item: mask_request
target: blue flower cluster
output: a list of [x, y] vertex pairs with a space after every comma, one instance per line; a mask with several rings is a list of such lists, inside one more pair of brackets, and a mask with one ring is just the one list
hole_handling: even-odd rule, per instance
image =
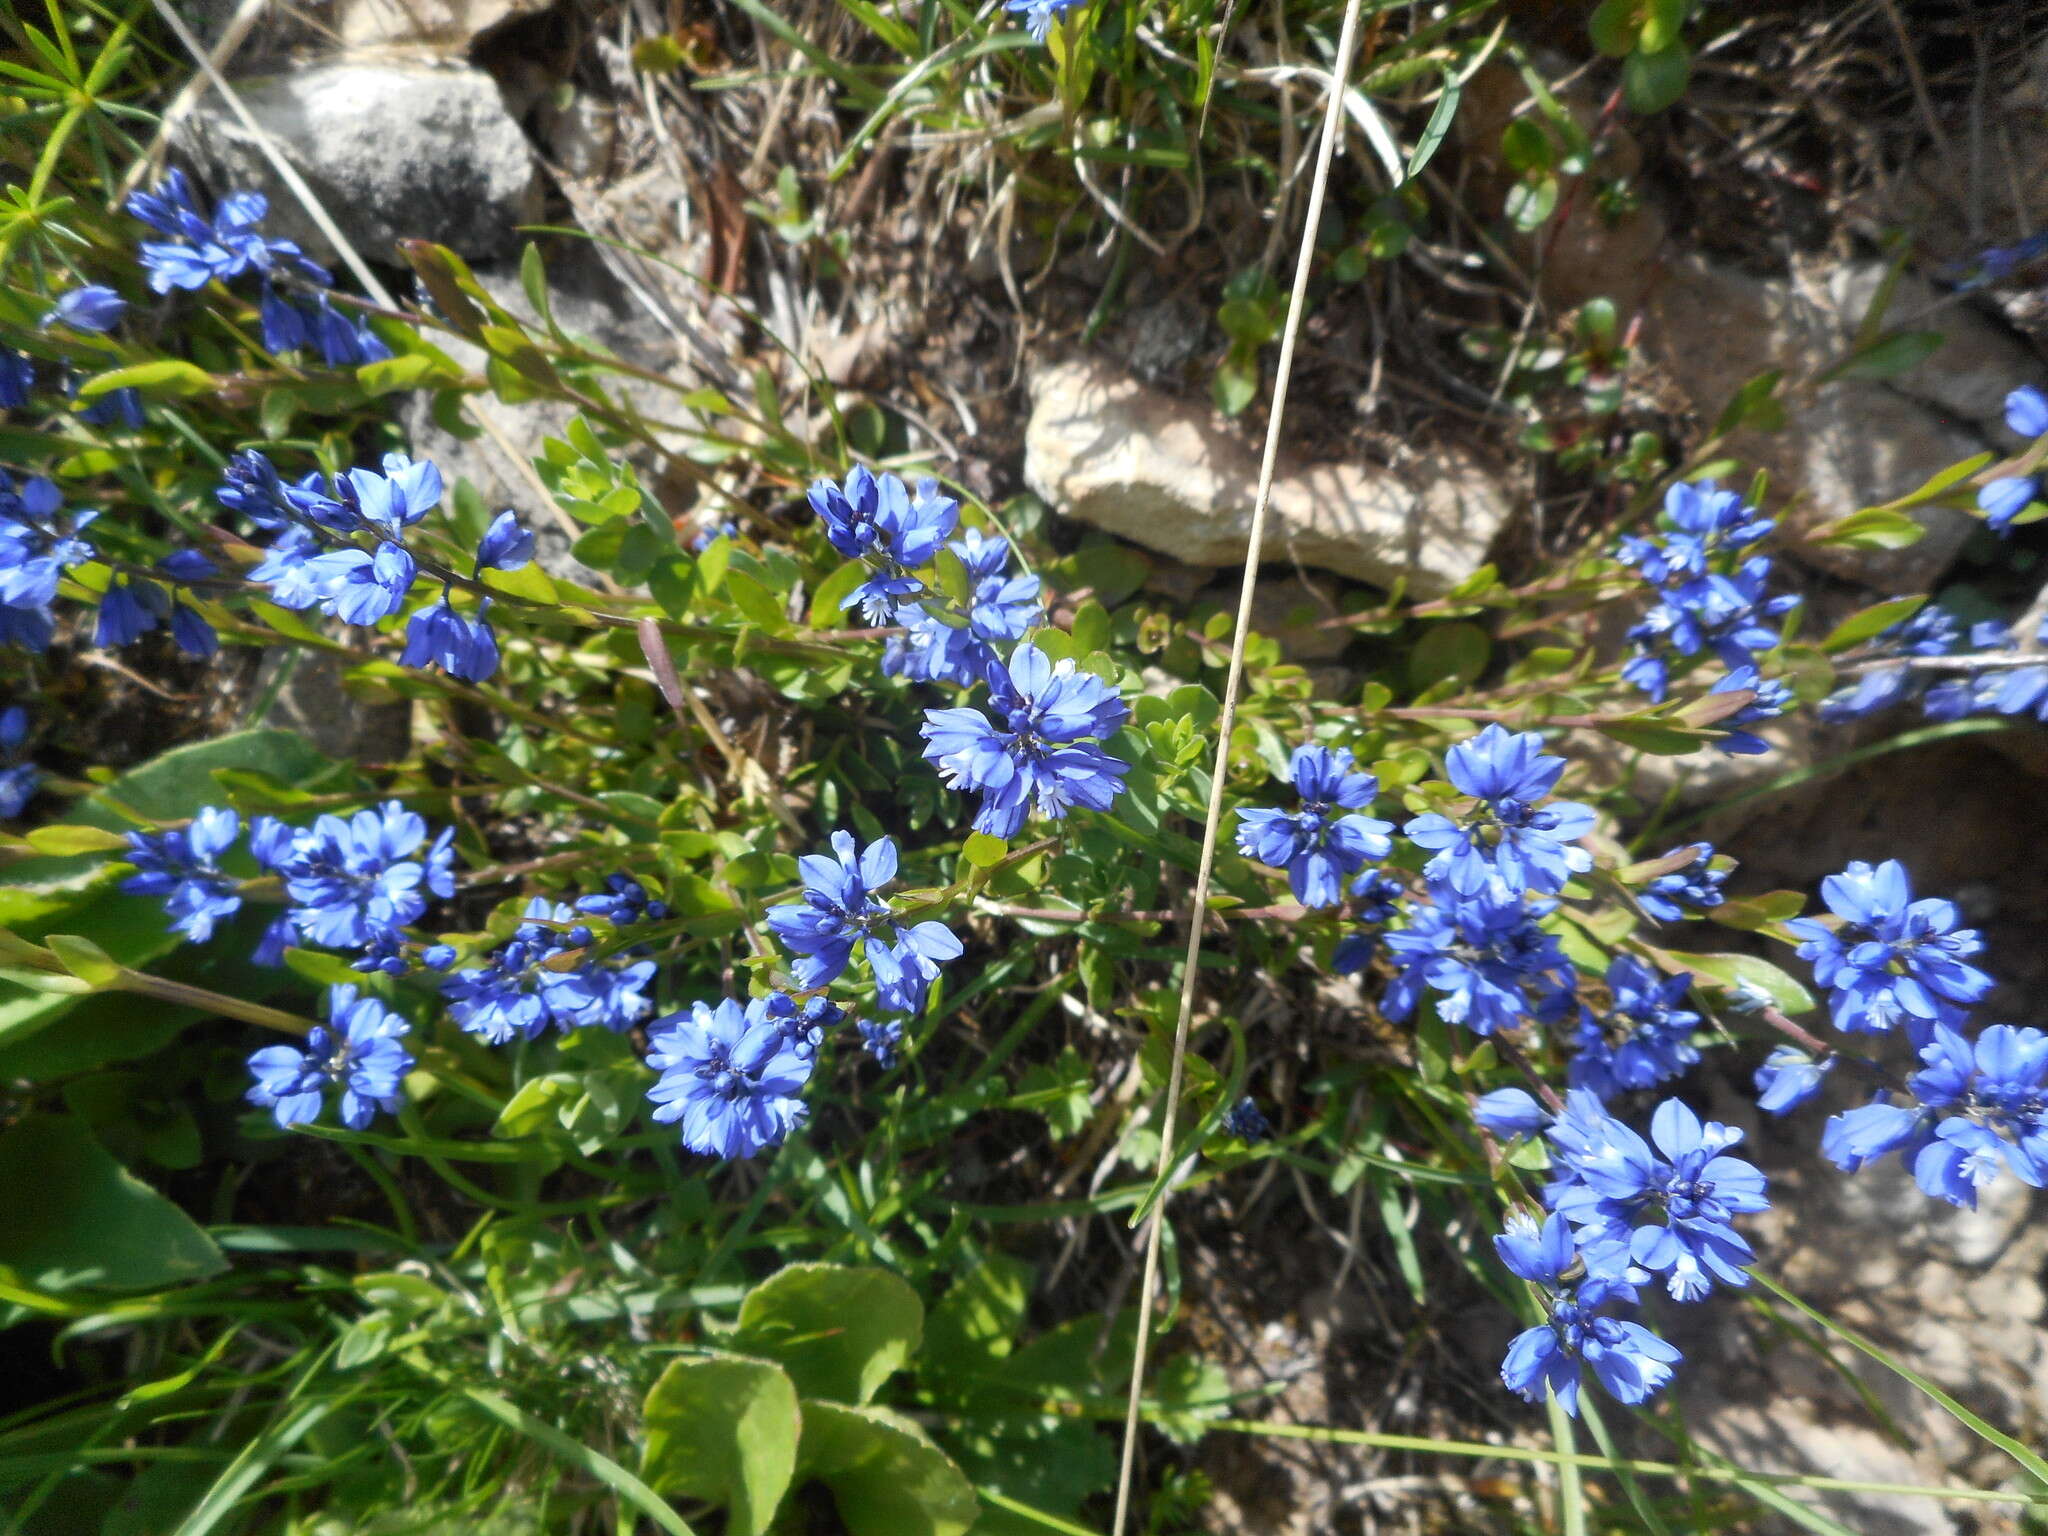
[[93, 546], [80, 536], [97, 518], [95, 510], [65, 513], [61, 491], [50, 478], [35, 475], [18, 486], [0, 471], [0, 642], [37, 653], [45, 651], [54, 635], [55, 621], [52, 608], [63, 573], [95, 556]]
[[815, 1052], [772, 1015], [768, 998], [756, 998], [743, 1005], [727, 997], [713, 1006], [698, 1001], [689, 1011], [668, 1016], [651, 1032], [648, 1064], [660, 1074], [648, 1097], [656, 1104], [652, 1118], [664, 1123], [680, 1122], [682, 1143], [692, 1150], [719, 1158], [747, 1158], [763, 1148], [778, 1145], [807, 1119], [808, 1108], [801, 1096], [815, 1068]]
[[1975, 1208], [1979, 1191], [2008, 1169], [2035, 1189], [2048, 1183], [2048, 1036], [2036, 1029], [1991, 1024], [1973, 1041], [1947, 1025], [1938, 1025], [1919, 1054], [1924, 1066], [1907, 1079], [1903, 1094], [1881, 1093], [1872, 1101], [1831, 1118], [1823, 1134], [1823, 1153], [1847, 1172], [1895, 1152], [1907, 1163], [1923, 1192], [1960, 1207]]
[[1778, 644], [1776, 621], [1800, 601], [1795, 595], [1769, 595], [1772, 557], [1741, 553], [1770, 534], [1776, 525], [1734, 493], [1709, 482], [1674, 484], [1666, 495], [1662, 529], [1655, 535], [1623, 538], [1615, 558], [1635, 569], [1657, 594], [1657, 604], [1627, 633], [1635, 652], [1622, 668], [1622, 678], [1658, 702], [1668, 693], [1673, 664], [1710, 651], [1730, 673], [1755, 665], [1756, 654]]
[[[161, 295], [176, 290], [197, 291], [216, 281], [225, 284], [253, 271], [261, 279], [259, 317], [264, 347], [275, 355], [315, 346], [329, 368], [351, 367], [393, 356], [364, 319], [352, 320], [335, 309], [328, 293], [333, 277], [305, 256], [294, 242], [265, 236], [259, 228], [269, 212], [266, 197], [253, 191], [233, 192], [221, 200], [210, 217], [202, 212], [182, 171], [172, 171], [153, 190], [131, 193], [125, 211], [166, 238], [140, 242], [139, 258], [151, 288]], [[280, 291], [278, 280], [294, 280], [297, 286]]]
[[[292, 610], [316, 608], [357, 626], [371, 627], [402, 610], [417, 581], [420, 566], [406, 543], [407, 533], [439, 505], [445, 485], [434, 463], [387, 453], [380, 470], [353, 468], [329, 481], [314, 473], [295, 483], [286, 482], [263, 455], [252, 450], [234, 456], [217, 495], [222, 504], [277, 535], [263, 561], [249, 571], [247, 579], [267, 587], [272, 602]], [[412, 666], [436, 665], [461, 680], [481, 683], [495, 674], [500, 657], [485, 598], [471, 618], [456, 611], [452, 602], [453, 576], [445, 576], [440, 598], [412, 613], [402, 663]], [[499, 514], [478, 544], [471, 579], [488, 569], [515, 571], [533, 559], [534, 537], [510, 510]]]
[[893, 612], [893, 621], [904, 626], [904, 633], [889, 639], [881, 662], [885, 675], [970, 687], [981, 681], [1000, 655], [995, 647], [1018, 641], [1041, 620], [1043, 604], [1041, 582], [1029, 573], [1009, 574], [1010, 552], [1008, 542], [971, 529], [945, 546], [959, 561], [969, 584], [969, 599], [964, 605], [936, 603], [929, 593], [922, 601], [898, 603]]
[[1807, 917], [1786, 925], [1800, 940], [1796, 953], [1812, 965], [1816, 981], [1828, 990], [1833, 1026], [1846, 1032], [1887, 1032], [1901, 1025], [1917, 1048], [1930, 1042], [1936, 1024], [1954, 1026], [1992, 989], [1992, 978], [1968, 962], [1984, 947], [1976, 930], [1961, 926], [1961, 914], [1953, 903], [1936, 897], [1914, 900], [1906, 870], [1894, 859], [1874, 867], [1858, 861], [1822, 882], [1822, 899], [1840, 922], [1835, 928]]
[[[1243, 855], [1287, 872], [1293, 895], [1307, 908], [1335, 907], [1343, 898], [1343, 883], [1372, 861], [1384, 859], [1391, 851], [1392, 823], [1361, 814], [1377, 797], [1380, 785], [1374, 774], [1354, 771], [1351, 751], [1312, 745], [1297, 748], [1289, 761], [1289, 776], [1302, 802], [1296, 812], [1248, 807], [1239, 811], [1238, 848]], [[1360, 895], [1368, 894], [1362, 880], [1352, 887]]]
[[867, 622], [878, 625], [894, 622], [898, 607], [924, 596], [927, 587], [918, 572], [935, 558], [958, 524], [959, 503], [940, 492], [935, 479], [921, 479], [914, 494], [893, 474], [878, 475], [858, 464], [845, 476], [843, 486], [822, 478], [811, 486], [807, 497], [834, 548], [845, 557], [863, 561], [870, 576], [841, 603], [844, 610], [858, 606]]
[[1512, 1340], [1501, 1371], [1505, 1385], [1529, 1402], [1540, 1402], [1550, 1393], [1568, 1413], [1576, 1415], [1583, 1371], [1588, 1367], [1609, 1395], [1625, 1404], [1641, 1403], [1669, 1382], [1681, 1352], [1635, 1321], [1606, 1314], [1610, 1308], [1635, 1305], [1639, 1290], [1612, 1253], [1588, 1252], [1563, 1215], [1552, 1214], [1539, 1226], [1525, 1211], [1515, 1211], [1494, 1243], [1506, 1268], [1536, 1288], [1545, 1319]]
[[1681, 1006], [1695, 979], [1686, 971], [1659, 978], [1633, 956], [1620, 955], [1611, 962], [1606, 977], [1611, 1004], [1601, 1013], [1582, 1006], [1573, 1040], [1574, 1052], [1568, 1065], [1568, 1081], [1573, 1088], [1584, 1088], [1604, 1101], [1621, 1092], [1647, 1089], [1681, 1076], [1701, 1059], [1691, 1040], [1702, 1016]]
[[537, 1038], [551, 1026], [564, 1033], [590, 1025], [621, 1033], [652, 1013], [654, 1005], [647, 993], [657, 966], [633, 947], [602, 958], [581, 958], [597, 938], [582, 916], [598, 915], [622, 930], [643, 919], [657, 922], [667, 915], [666, 904], [648, 899], [644, 888], [628, 877], [614, 876], [605, 893], [582, 897], [572, 906], [532, 896], [512, 937], [492, 951], [481, 965], [454, 971], [441, 985], [451, 1016], [463, 1030], [492, 1045]]
[[1096, 740], [1115, 734], [1130, 714], [1114, 686], [1065, 658], [1055, 663], [1029, 641], [1017, 645], [1007, 663], [993, 662], [984, 673], [989, 689], [988, 710], [964, 707], [929, 710], [921, 730], [926, 742], [923, 755], [934, 763], [949, 786], [982, 795], [973, 823], [975, 831], [999, 838], [1014, 837], [1032, 812], [1059, 821], [1076, 805], [1106, 811], [1122, 791], [1128, 765], [1104, 751]]
[[270, 1109], [280, 1128], [313, 1122], [323, 1114], [330, 1088], [340, 1086], [339, 1118], [351, 1130], [366, 1129], [378, 1109], [395, 1113], [400, 1105], [403, 1081], [416, 1062], [401, 1042], [410, 1031], [407, 1022], [375, 997], [359, 996], [354, 985], [336, 984], [329, 989], [328, 1025], [311, 1030], [302, 1049], [280, 1044], [257, 1051], [248, 1062], [255, 1081], [245, 1096], [250, 1103]]
[[[400, 974], [409, 968], [402, 955], [408, 928], [426, 913], [429, 894], [445, 898], [453, 895], [452, 827], [431, 840], [425, 820], [396, 800], [348, 816], [324, 815], [300, 829], [268, 816], [255, 818], [249, 829], [249, 852], [259, 867], [281, 879], [286, 908], [269, 926], [254, 957], [261, 964], [278, 964], [285, 948], [299, 941], [361, 954], [354, 967]], [[238, 814], [228, 807], [202, 807], [186, 827], [126, 834], [134, 872], [121, 883], [124, 892], [161, 897], [172, 929], [193, 942], [208, 942], [217, 926], [243, 906], [243, 882], [221, 866], [242, 832]]]

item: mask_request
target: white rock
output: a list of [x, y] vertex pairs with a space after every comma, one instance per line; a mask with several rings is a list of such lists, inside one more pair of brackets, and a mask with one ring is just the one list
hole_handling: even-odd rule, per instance
[[[1088, 360], [1043, 367], [1030, 380], [1033, 408], [1026, 435], [1025, 481], [1056, 510], [1192, 565], [1227, 566], [1241, 564], [1248, 548], [1257, 477], [1257, 458], [1243, 442], [1212, 424], [1207, 404], [1185, 402], [1149, 388], [1109, 364]], [[1401, 470], [1343, 462], [1301, 466], [1283, 458], [1274, 488], [1262, 558], [1326, 570], [1386, 587], [1405, 577], [1410, 593], [1426, 597], [1446, 591], [1484, 562], [1488, 547], [1511, 511], [1506, 493], [1476, 462], [1449, 450], [1426, 450]]]
[[[403, 59], [354, 60], [343, 58], [307, 69], [235, 82], [255, 119], [283, 150], [341, 229], [372, 260], [396, 265], [395, 240], [424, 238], [478, 258], [503, 253], [515, 245], [515, 225], [537, 216], [539, 191], [532, 151], [490, 76], [467, 66]], [[269, 232], [295, 239], [316, 259], [332, 262], [336, 254], [273, 172], [254, 139], [225, 105], [211, 96], [184, 129], [185, 140], [216, 187], [254, 187], [270, 197]]]

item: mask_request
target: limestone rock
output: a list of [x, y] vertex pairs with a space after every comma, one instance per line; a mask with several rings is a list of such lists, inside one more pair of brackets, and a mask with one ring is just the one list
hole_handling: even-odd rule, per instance
[[[2042, 375], [2023, 348], [1973, 314], [1952, 306], [1916, 323], [1946, 332], [1948, 340], [1927, 362], [1892, 380], [1842, 380], [1826, 387], [1779, 433], [1738, 433], [1727, 446], [1732, 457], [1770, 471], [1774, 494], [1799, 494], [1794, 531], [1903, 495], [1936, 472], [2004, 438], [1999, 412], [2006, 390]], [[1747, 380], [1773, 367], [1795, 379], [1843, 355], [1883, 276], [1879, 263], [1852, 264], [1766, 281], [1693, 256], [1677, 263], [1647, 303], [1644, 345], [1709, 421]], [[1795, 547], [1798, 558], [1838, 576], [1898, 592], [1923, 590], [1942, 572], [1975, 525], [1967, 513], [1925, 506], [1913, 514], [1927, 531], [1920, 544], [1894, 552]], [[1908, 279], [1895, 295], [1887, 319], [1895, 325], [1932, 305], [1933, 292]]]
[[504, 23], [545, 10], [553, 0], [341, 0], [333, 9], [330, 25], [343, 44], [351, 48], [413, 44], [434, 44], [460, 48]]
[[[243, 80], [236, 85], [257, 122], [280, 146], [344, 233], [372, 260], [395, 264], [394, 241], [413, 236], [449, 246], [465, 256], [486, 257], [506, 253], [516, 242], [515, 226], [538, 215], [539, 188], [532, 151], [489, 74], [465, 66], [406, 59], [342, 57], [308, 69]], [[182, 131], [189, 147], [216, 187], [255, 187], [270, 198], [269, 232], [297, 240], [312, 257], [332, 263], [336, 254], [272, 171], [255, 140], [226, 106], [211, 96]]]
[[[1250, 447], [1212, 423], [1208, 406], [1168, 396], [1099, 361], [1081, 360], [1040, 368], [1030, 381], [1033, 408], [1026, 435], [1025, 480], [1053, 509], [1192, 565], [1239, 565], [1248, 550], [1258, 462]], [[1262, 559], [1295, 562], [1386, 587], [1405, 578], [1411, 594], [1427, 597], [1451, 588], [1485, 561], [1488, 547], [1510, 513], [1506, 492], [1476, 462], [1450, 449], [1420, 450], [1413, 466], [1396, 469], [1352, 463], [1294, 464], [1283, 458], [1275, 484]]]

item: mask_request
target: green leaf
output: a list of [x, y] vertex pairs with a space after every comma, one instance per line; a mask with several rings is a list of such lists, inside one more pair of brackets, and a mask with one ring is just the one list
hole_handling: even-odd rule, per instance
[[517, 1090], [501, 1111], [493, 1128], [494, 1134], [505, 1138], [520, 1138], [532, 1135], [557, 1122], [560, 1110], [584, 1091], [581, 1076], [571, 1073], [550, 1073], [529, 1080]]
[[129, 846], [124, 835], [103, 828], [59, 823], [33, 829], [26, 834], [26, 841], [39, 853], [55, 857], [61, 857], [94, 852], [123, 851]]
[[1929, 600], [1924, 594], [1887, 600], [1861, 610], [1841, 622], [1820, 642], [1820, 649], [1830, 653], [1845, 650], [1912, 617]]
[[1414, 180], [1434, 156], [1451, 129], [1462, 94], [1462, 82], [1448, 72], [1444, 75], [1444, 89], [1408, 160], [1405, 170], [1404, 182]]
[[1006, 1254], [992, 1253], [976, 1266], [959, 1275], [929, 1313], [919, 1360], [920, 1377], [938, 1379], [950, 1372], [971, 1373], [988, 1370], [994, 1362], [1010, 1354], [1025, 1317], [1032, 1274], [1031, 1266]]
[[1521, 116], [1510, 121], [1502, 135], [1502, 156], [1516, 172], [1547, 171], [1554, 167], [1555, 157], [1554, 148], [1548, 135], [1533, 117]]
[[1777, 966], [1757, 956], [1730, 954], [1692, 954], [1666, 950], [1664, 957], [1676, 965], [1729, 988], [1747, 986], [1765, 993], [1780, 1010], [1788, 1015], [1812, 1011], [1814, 999], [1804, 986]]
[[738, 1341], [741, 1347], [776, 1360], [787, 1369], [805, 1398], [820, 1397], [850, 1403], [867, 1403], [885, 1380], [907, 1363], [923, 1336], [923, 1306], [910, 1286], [898, 1276], [881, 1268], [808, 1263], [788, 1266], [749, 1291], [740, 1308]]
[[357, 379], [367, 394], [375, 396], [404, 389], [418, 388], [442, 372], [439, 360], [427, 353], [409, 353], [360, 365], [356, 370]]
[[1641, 0], [1601, 0], [1589, 20], [1589, 35], [1597, 51], [1609, 58], [1624, 58], [1635, 50], [1642, 29]]
[[1975, 475], [1993, 460], [1994, 455], [1987, 451], [1957, 463], [1937, 473], [1913, 491], [1882, 506], [1881, 510], [1903, 510], [1934, 500], [1955, 486]]
[[1823, 381], [1838, 377], [1885, 379], [1909, 371], [1923, 362], [1944, 344], [1946, 335], [1938, 331], [1903, 331], [1890, 334], [1861, 349], [1843, 363], [1820, 376]]
[[1925, 533], [1919, 523], [1905, 513], [1887, 508], [1880, 507], [1863, 509], [1821, 525], [1807, 534], [1807, 543], [1858, 549], [1894, 550], [1906, 548], [1918, 542]]
[[844, 603], [867, 576], [867, 569], [861, 562], [847, 562], [819, 585], [812, 598], [808, 614], [810, 627], [824, 629], [839, 627], [846, 623]]
[[1705, 733], [1665, 724], [1646, 718], [1634, 720], [1608, 722], [1600, 726], [1602, 733], [1624, 746], [1655, 755], [1668, 756], [1686, 755], [1696, 751], [1713, 737]]
[[980, 833], [972, 833], [964, 842], [963, 853], [969, 864], [978, 869], [988, 869], [999, 863], [1009, 850], [1007, 840]]
[[1660, 53], [1677, 43], [1688, 7], [1688, 0], [1647, 0], [1637, 46], [1645, 53]]
[[1623, 64], [1623, 91], [1628, 107], [1638, 113], [1651, 116], [1673, 105], [1683, 95], [1689, 79], [1691, 54], [1682, 42], [1655, 53], [1631, 52]]
[[732, 570], [726, 575], [725, 584], [728, 595], [746, 618], [771, 633], [781, 633], [791, 628], [790, 621], [780, 600], [754, 577], [738, 570]]
[[1257, 395], [1260, 376], [1255, 358], [1247, 362], [1233, 353], [1218, 366], [1212, 381], [1212, 395], [1217, 408], [1226, 416], [1234, 417], [1248, 408]]
[[1785, 408], [1775, 393], [1783, 377], [1782, 370], [1772, 369], [1750, 378], [1735, 393], [1716, 422], [1714, 433], [1718, 437], [1748, 425], [1764, 431], [1773, 431], [1783, 426], [1785, 419]]
[[217, 391], [219, 382], [207, 371], [181, 359], [162, 359], [151, 362], [117, 369], [86, 380], [78, 387], [77, 398], [88, 401], [117, 389], [132, 388], [146, 396], [190, 396]]
[[1491, 643], [1486, 631], [1466, 621], [1430, 625], [1408, 658], [1409, 683], [1418, 693], [1446, 679], [1468, 684], [1478, 678], [1490, 657]]
[[46, 936], [45, 943], [72, 975], [88, 983], [96, 990], [107, 990], [118, 980], [121, 968], [101, 947], [88, 939], [77, 935], [52, 933]]
[[646, 1436], [639, 1475], [660, 1494], [712, 1502], [728, 1510], [726, 1530], [736, 1536], [761, 1536], [769, 1527], [794, 1474], [799, 1440], [804, 1420], [790, 1376], [772, 1363], [728, 1356], [673, 1361], [648, 1393], [644, 1408]]
[[883, 1409], [845, 1407], [825, 1402], [805, 1402], [799, 1464], [802, 1471], [823, 1481], [830, 1488], [841, 1519], [852, 1536], [963, 1536], [980, 1515], [980, 1503], [966, 1477], [913, 1423]]
[[114, 1290], [148, 1289], [203, 1279], [224, 1271], [228, 1264], [211, 1238], [178, 1207], [124, 1170], [77, 1120], [50, 1115], [31, 1115], [0, 1136], [0, 1167], [14, 1172], [0, 1183], [0, 1263], [40, 1290], [61, 1291], [84, 1287]]
[[531, 561], [516, 570], [489, 569], [481, 573], [481, 582], [494, 591], [553, 606], [559, 602], [559, 595], [553, 579], [545, 572], [537, 561]]

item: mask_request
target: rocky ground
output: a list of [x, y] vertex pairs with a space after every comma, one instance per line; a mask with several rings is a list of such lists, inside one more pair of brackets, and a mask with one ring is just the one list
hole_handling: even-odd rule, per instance
[[[810, 177], [838, 143], [827, 91], [796, 73], [709, 97], [630, 68], [631, 41], [672, 27], [650, 0], [599, 10], [538, 0], [338, 0], [314, 14], [269, 7], [252, 31], [217, 0], [208, 21], [247, 110], [286, 149], [351, 240], [387, 270], [400, 235], [447, 243], [515, 308], [521, 223], [573, 225], [646, 254], [560, 237], [545, 240], [559, 320], [645, 367], [744, 389], [746, 316], [853, 396], [869, 397], [980, 496], [1034, 492], [1053, 511], [1164, 555], [1154, 585], [1189, 603], [1213, 594], [1246, 551], [1258, 421], [1219, 418], [1206, 388], [1222, 339], [1208, 327], [1231, 238], [1225, 206], [1168, 261], [1139, 263], [1107, 328], [1083, 335], [1105, 275], [1099, 254], [1054, 255], [1004, 224], [942, 152], [888, 139], [821, 206], [848, 236], [850, 280], [820, 290], [759, 212], [784, 164]], [[1769, 6], [1701, 66], [1690, 105], [1637, 132], [1556, 59], [1566, 105], [1601, 136], [1603, 170], [1636, 176], [1644, 192], [1619, 214], [1582, 200], [1492, 263], [1521, 281], [1456, 307], [1427, 279], [1332, 302], [1305, 337], [1300, 449], [1280, 466], [1263, 615], [1303, 661], [1341, 668], [1345, 639], [1307, 624], [1369, 587], [1440, 593], [1489, 559], [1526, 566], [1600, 515], [1590, 492], [1528, 468], [1510, 446], [1518, 424], [1452, 346], [1460, 329], [1612, 298], [1636, 337], [1630, 409], [1681, 439], [1699, 436], [1737, 386], [1769, 368], [1810, 377], [1849, 352], [1892, 266], [1893, 236], [1911, 234], [1887, 319], [1946, 338], [1918, 368], [1796, 391], [1784, 430], [1739, 435], [1726, 451], [1790, 490], [1795, 529], [1898, 495], [1963, 456], [2010, 445], [1998, 406], [2016, 383], [2048, 383], [2048, 312], [2037, 282], [1962, 294], [1951, 278], [1977, 251], [2048, 222], [2048, 48], [2026, 6], [1985, 5], [1976, 33], [1930, 30], [1928, 51], [1908, 62], [1878, 6]], [[1818, 1119], [1765, 1127], [1732, 1082], [1714, 1112], [1749, 1126], [1782, 1198], [1759, 1244], [1787, 1282], [2026, 1436], [2048, 1419], [2042, 1274], [2048, 1246], [2033, 1197], [2009, 1181], [1974, 1215], [1933, 1205], [1889, 1170], [1844, 1179], [1814, 1158]], [[2039, 757], [1978, 736], [1832, 773], [1827, 762], [1864, 738], [1803, 728], [1769, 761], [1680, 784], [1689, 805], [1800, 766], [1812, 779], [1709, 822], [1754, 889], [1806, 888], [1850, 857], [1901, 856], [1924, 889], [1958, 892], [1993, 944], [2001, 1019], [2048, 1025], [2048, 880], [2032, 845], [2044, 786]], [[1292, 1269], [1245, 1287], [1227, 1250], [1208, 1253], [1210, 1325], [1239, 1385], [1275, 1387], [1262, 1412], [1307, 1423], [1414, 1422], [1418, 1397], [1484, 1386], [1483, 1350], [1399, 1332], [1377, 1304], [1375, 1264], [1348, 1259], [1341, 1218]], [[1956, 1425], [1857, 1359], [1774, 1347], [1765, 1321], [1726, 1308], [1687, 1351], [1711, 1362], [1689, 1399], [1693, 1433], [1745, 1465], [1917, 1483], [2004, 1475]], [[1259, 1532], [1496, 1527], [1480, 1487], [1336, 1449], [1214, 1438], [1203, 1460], [1219, 1487], [1216, 1528]], [[2009, 601], [2039, 578], [1972, 543], [1971, 520], [1932, 508], [1921, 544], [1895, 554], [1808, 551], [1810, 594], [1823, 614], [1948, 581]], [[326, 260], [335, 253], [273, 178], [239, 114], [207, 94], [181, 123], [176, 148], [215, 181], [270, 189], [277, 227]], [[1456, 195], [1492, 207], [1505, 171], [1491, 159], [1522, 86], [1502, 65], [1478, 76], [1457, 126]], [[487, 440], [457, 441], [418, 410], [414, 442], [497, 504], [524, 498], [522, 475]], [[1897, 1500], [1837, 1505], [1837, 1517], [1871, 1534], [2002, 1530], [1995, 1516]], [[335, 679], [291, 678], [278, 715], [336, 729]], [[782, 45], [728, 18], [689, 35], [712, 57]], [[519, 449], [562, 424], [554, 407], [497, 407]], [[390, 722], [350, 716], [355, 749], [373, 757]], [[1934, 76], [1925, 101], [1898, 84], [1902, 69]], [[1421, 271], [1460, 255], [1442, 247], [1417, 252]]]

